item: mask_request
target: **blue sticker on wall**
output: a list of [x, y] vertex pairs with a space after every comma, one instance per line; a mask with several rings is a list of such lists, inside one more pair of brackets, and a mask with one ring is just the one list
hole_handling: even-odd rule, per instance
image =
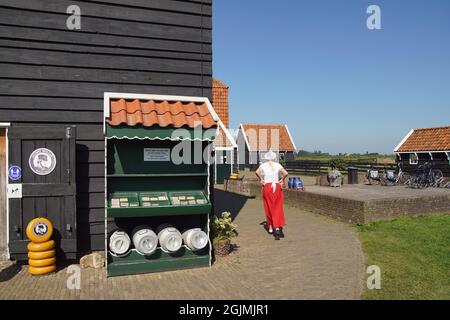
[[15, 181], [20, 180], [22, 176], [22, 171], [20, 167], [18, 166], [11, 166], [8, 171], [8, 173], [10, 180]]

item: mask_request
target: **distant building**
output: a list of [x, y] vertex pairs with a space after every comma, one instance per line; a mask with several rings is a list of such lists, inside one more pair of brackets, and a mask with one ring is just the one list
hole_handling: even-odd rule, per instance
[[416, 129], [411, 130], [404, 138], [394, 150], [397, 156], [397, 159], [401, 164], [403, 172], [415, 173], [420, 165], [426, 162], [432, 162], [435, 169], [440, 169], [446, 177], [450, 177], [450, 126], [443, 126], [445, 127], [440, 127]]
[[277, 153], [280, 161], [290, 161], [294, 160], [294, 154], [297, 148], [293, 140], [287, 125], [283, 124], [240, 124], [237, 136], [236, 141], [240, 149], [238, 153], [238, 162], [241, 168], [242, 167], [254, 169], [261, 161], [264, 154], [271, 150]]
[[237, 169], [237, 163], [233, 161], [235, 157], [234, 155], [237, 151], [237, 145], [228, 130], [229, 122], [229, 99], [228, 97], [229, 87], [221, 81], [213, 77], [212, 93], [213, 99], [212, 103], [215, 111], [220, 119], [218, 127], [218, 134], [214, 143], [215, 157], [215, 175], [214, 173], [215, 183], [222, 184], [225, 178], [228, 178], [233, 171]]

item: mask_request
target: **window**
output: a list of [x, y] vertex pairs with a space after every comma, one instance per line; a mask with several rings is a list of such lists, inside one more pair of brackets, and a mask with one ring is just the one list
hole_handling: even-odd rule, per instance
[[409, 157], [409, 163], [412, 165], [417, 165], [418, 163], [418, 155], [416, 154], [410, 154]]

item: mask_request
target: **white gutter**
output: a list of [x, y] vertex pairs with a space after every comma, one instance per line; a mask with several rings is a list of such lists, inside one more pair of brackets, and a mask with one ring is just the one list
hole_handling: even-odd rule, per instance
[[[226, 128], [221, 120], [219, 120], [218, 123], [219, 126], [225, 134], [227, 138], [232, 145], [232, 148], [237, 148], [237, 144], [231, 135], [227, 128]], [[217, 147], [216, 149], [218, 149]]]
[[431, 151], [410, 151], [394, 152], [397, 154], [408, 154], [412, 153], [419, 154], [428, 153], [426, 154], [433, 153], [449, 153], [450, 151], [442, 150], [433, 150]]
[[240, 125], [240, 128], [243, 134], [243, 136], [245, 140], [247, 147], [250, 153], [251, 152], [252, 152], [251, 148], [246, 135], [242, 122]]
[[397, 152], [399, 149], [406, 141], [412, 134], [414, 131], [414, 129], [412, 129], [403, 139], [396, 147], [394, 150], [394, 152]]
[[292, 137], [287, 125], [285, 123], [285, 127], [287, 131], [292, 144], [294, 148], [294, 153], [297, 149], [295, 143]]

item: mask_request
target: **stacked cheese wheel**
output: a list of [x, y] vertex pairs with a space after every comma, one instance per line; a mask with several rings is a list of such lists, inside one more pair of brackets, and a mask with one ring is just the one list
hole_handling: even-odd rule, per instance
[[56, 271], [56, 257], [55, 244], [54, 240], [50, 240], [53, 233], [53, 225], [47, 218], [36, 218], [29, 223], [26, 229], [26, 235], [32, 242], [28, 244], [29, 272], [33, 275], [44, 275]]

